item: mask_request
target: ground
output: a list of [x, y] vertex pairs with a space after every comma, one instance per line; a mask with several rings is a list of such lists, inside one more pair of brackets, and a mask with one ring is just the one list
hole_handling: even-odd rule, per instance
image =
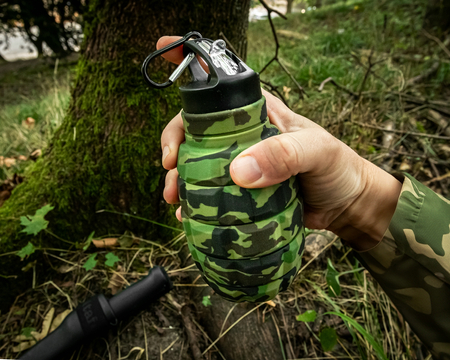
[[[438, 192], [448, 197], [450, 174], [449, 120], [450, 114], [449, 97], [450, 61], [447, 38], [437, 39], [420, 28], [425, 6], [423, 2], [397, 1], [376, 3], [361, 1], [340, 3], [274, 20], [280, 46], [279, 60], [303, 89], [305, 94], [285, 71], [274, 61], [260, 77], [279, 93], [293, 110], [317, 122], [364, 157], [393, 174], [406, 171]], [[112, 295], [143, 276], [155, 264], [164, 266], [174, 282], [174, 290], [130, 320], [109, 331], [102, 339], [86, 344], [76, 352], [74, 358], [102, 358], [195, 359], [197, 351], [204, 352], [216, 339], [207, 337], [204, 315], [209, 301], [214, 304], [218, 296], [209, 293], [185, 251], [185, 240], [182, 233], [167, 244], [161, 245], [158, 240], [137, 238], [130, 234], [110, 234], [107, 239], [68, 250], [40, 249], [53, 270], [45, 283], [35, 283], [17, 299], [9, 311], [0, 315], [0, 358], [14, 358], [27, 343], [42, 334], [58, 316], [97, 293]], [[327, 232], [309, 232], [301, 271], [289, 290], [256, 310], [258, 322], [273, 322], [277, 330], [282, 358], [376, 358], [374, 342], [334, 315], [322, 315], [330, 311], [342, 312], [361, 324], [390, 359], [422, 359], [430, 357], [384, 293], [337, 237]], [[68, 102], [70, 80], [74, 73], [72, 64], [37, 60], [29, 63], [2, 64], [0, 68], [0, 126], [2, 130], [0, 141], [0, 198], [13, 188], [27, 165], [36, 155], [30, 154], [42, 148], [61, 120]], [[250, 25], [247, 64], [259, 72], [276, 53], [269, 22], [261, 21]], [[239, 319], [253, 308], [238, 304], [222, 319], [224, 332], [235, 321], [248, 322], [249, 316]], [[327, 328], [336, 330], [337, 342], [331, 351], [324, 351], [322, 338]], [[333, 266], [339, 275], [341, 294], [335, 297], [326, 276], [333, 273]], [[311, 322], [297, 321], [297, 316], [313, 309], [319, 315]], [[206, 359], [225, 358], [213, 345], [205, 354]], [[115, 254], [119, 259], [108, 266], [109, 254]], [[223, 337], [217, 345], [226, 346], [227, 333]], [[19, 260], [17, 254], [0, 254]], [[36, 271], [32, 263], [24, 271]]]

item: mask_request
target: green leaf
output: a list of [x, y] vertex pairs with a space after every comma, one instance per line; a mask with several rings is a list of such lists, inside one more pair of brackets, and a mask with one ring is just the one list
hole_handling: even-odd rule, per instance
[[341, 293], [341, 289], [339, 279], [339, 273], [333, 266], [330, 259], [328, 258], [327, 272], [326, 276], [326, 280], [329, 287], [329, 296], [339, 296]]
[[123, 235], [118, 238], [118, 241], [121, 247], [126, 248], [131, 248], [134, 242], [134, 236], [131, 232], [127, 230]]
[[373, 336], [366, 331], [362, 326], [353, 319], [348, 316], [343, 314], [339, 312], [328, 312], [323, 315], [336, 315], [342, 318], [348, 327], [348, 324], [352, 325], [356, 330], [360, 332], [363, 337], [371, 344], [376, 353], [378, 358], [381, 360], [388, 360], [388, 359], [381, 345], [375, 340]]
[[35, 331], [36, 331], [36, 329], [31, 327], [25, 327], [27, 328], [23, 328], [21, 332], [21, 335], [23, 335], [28, 338], [32, 338], [33, 336], [30, 334]]
[[28, 244], [20, 250], [16, 252], [16, 255], [23, 259], [28, 256], [34, 253], [35, 252], [35, 248], [33, 244], [30, 242], [28, 242]]
[[84, 267], [86, 271], [92, 270], [96, 265], [97, 264], [97, 260], [95, 260], [95, 258], [97, 255], [97, 253], [93, 253], [88, 259], [83, 266], [83, 269]]
[[25, 228], [20, 232], [24, 232], [29, 235], [31, 234], [36, 235], [41, 231], [47, 228], [49, 222], [43, 218], [45, 215], [55, 207], [48, 204], [41, 208], [37, 210], [34, 216], [29, 215], [27, 216], [22, 216], [20, 219], [21, 223]]
[[317, 314], [315, 310], [307, 310], [305, 313], [301, 314], [299, 314], [296, 318], [297, 321], [308, 322], [314, 322], [317, 316]]
[[337, 335], [335, 329], [331, 328], [323, 328], [319, 335], [320, 342], [324, 351], [331, 351], [337, 343]]
[[89, 247], [92, 242], [95, 232], [94, 230], [88, 237], [86, 241], [84, 247], [83, 245], [83, 250], [86, 251], [88, 247]]
[[202, 303], [205, 307], [213, 305], [212, 304], [210, 300], [210, 296], [209, 295], [207, 296], [203, 296]]
[[111, 252], [109, 252], [106, 256], [107, 262], [106, 260], [105, 265], [109, 266], [110, 267], [114, 266], [114, 264], [120, 260], [116, 255]]

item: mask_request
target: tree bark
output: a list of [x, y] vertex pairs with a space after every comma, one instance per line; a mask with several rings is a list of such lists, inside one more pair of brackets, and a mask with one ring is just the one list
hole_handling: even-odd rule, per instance
[[291, 14], [292, 12], [292, 8], [294, 0], [287, 0], [287, 3], [286, 14]]
[[[89, 11], [85, 16], [85, 40], [79, 62], [70, 105], [65, 120], [35, 165], [26, 172], [26, 181], [14, 190], [11, 197], [0, 209], [0, 252], [5, 253], [18, 250], [30, 241], [37, 247], [68, 247], [59, 237], [71, 242], [81, 242], [94, 230], [96, 235], [120, 234], [130, 229], [134, 234], [164, 241], [172, 237], [172, 232], [148, 222], [137, 220], [121, 213], [129, 214], [167, 224], [174, 220], [173, 213], [163, 200], [164, 172], [160, 164], [161, 152], [159, 141], [164, 126], [181, 108], [176, 86], [161, 90], [148, 89], [141, 76], [140, 67], [145, 57], [154, 50], [159, 36], [175, 34], [183, 35], [192, 30], [198, 30], [206, 37], [215, 39], [222, 31], [242, 57], [246, 55], [249, 0], [168, 1], [164, 0], [146, 1], [131, 0], [125, 1], [99, 0], [91, 2]], [[2, 257], [0, 264], [0, 308], [7, 309], [19, 291], [31, 285], [31, 274], [19, 270], [42, 253], [38, 252], [23, 263], [15, 255]], [[51, 204], [56, 207], [48, 214], [49, 232], [41, 232], [37, 237], [25, 236], [19, 221], [20, 216], [31, 215], [44, 204]], [[155, 61], [151, 70], [156, 80], [166, 80], [174, 67], [162, 61]], [[117, 212], [121, 215], [108, 212], [97, 213], [103, 209]], [[43, 273], [45, 269], [38, 269], [38, 275]], [[5, 278], [13, 275], [18, 278]]]

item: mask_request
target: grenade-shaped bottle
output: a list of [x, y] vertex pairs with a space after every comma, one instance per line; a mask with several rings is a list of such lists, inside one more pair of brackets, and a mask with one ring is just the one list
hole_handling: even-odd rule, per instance
[[[287, 288], [293, 280], [300, 267], [304, 244], [303, 209], [296, 177], [292, 177], [279, 184], [260, 189], [248, 189], [237, 186], [230, 177], [230, 165], [234, 158], [247, 148], [271, 136], [279, 134], [278, 129], [268, 121], [265, 99], [262, 95], [258, 74], [251, 69], [234, 54], [226, 49], [223, 40], [212, 41], [204, 37], [184, 42], [184, 52], [186, 56], [193, 53], [197, 56], [188, 64], [193, 80], [179, 89], [183, 105], [182, 117], [186, 134], [184, 143], [180, 146], [177, 166], [179, 173], [178, 185], [183, 223], [192, 257], [207, 283], [219, 294], [229, 300], [239, 302], [243, 301], [258, 302], [268, 301]], [[210, 71], [205, 72], [206, 65]]]

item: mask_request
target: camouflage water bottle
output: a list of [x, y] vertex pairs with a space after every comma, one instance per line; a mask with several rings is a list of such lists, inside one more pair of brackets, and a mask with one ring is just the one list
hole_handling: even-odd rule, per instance
[[[259, 302], [270, 300], [289, 286], [299, 269], [304, 245], [304, 236], [302, 200], [298, 195], [297, 179], [293, 177], [279, 184], [259, 189], [246, 189], [235, 185], [230, 175], [230, 164], [236, 156], [249, 147], [280, 132], [268, 121], [265, 99], [261, 94], [259, 75], [252, 70], [235, 55], [226, 49], [224, 40], [213, 41], [203, 38], [197, 33], [189, 33], [183, 39], [152, 55], [144, 62], [143, 71], [147, 81], [153, 86], [164, 87], [170, 85], [184, 68], [188, 67], [193, 79], [179, 89], [183, 105], [182, 117], [187, 140], [180, 146], [177, 166], [179, 171], [178, 188], [181, 202], [183, 223], [192, 257], [207, 283], [219, 294], [229, 300]], [[146, 69], [151, 58], [182, 44], [186, 58], [166, 84], [156, 84], [147, 77]], [[201, 57], [209, 69], [209, 73], [205, 72], [199, 61]]]

